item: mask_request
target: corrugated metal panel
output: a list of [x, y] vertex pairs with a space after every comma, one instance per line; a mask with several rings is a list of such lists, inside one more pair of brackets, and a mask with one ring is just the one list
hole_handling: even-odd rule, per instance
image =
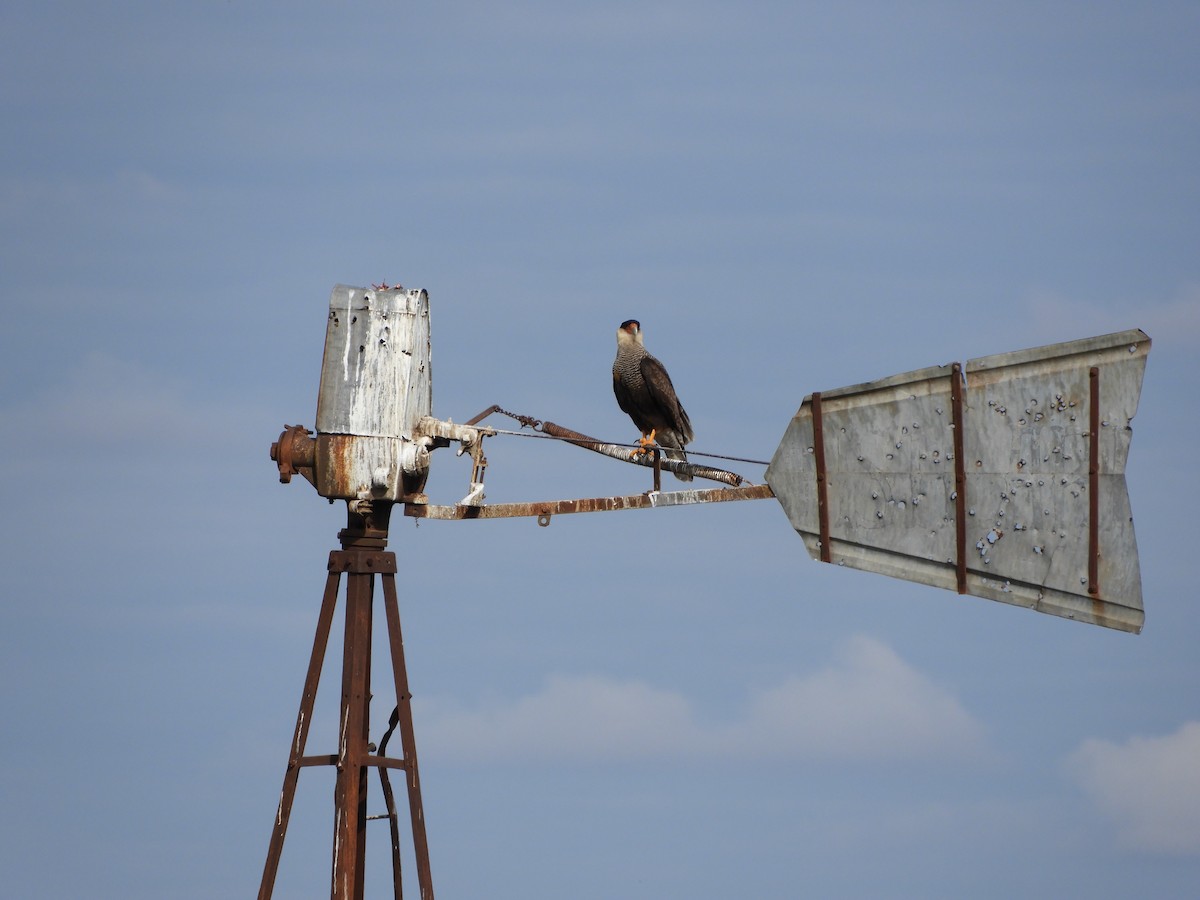
[[[1143, 620], [1139, 565], [1124, 472], [1150, 339], [1142, 331], [1132, 331], [969, 361], [962, 396], [962, 459], [954, 453], [954, 366], [934, 367], [817, 395], [824, 460], [829, 562], [955, 590], [961, 585], [967, 593], [1126, 631], [1140, 631]], [[822, 556], [814, 398], [811, 394], [794, 417], [767, 471], [767, 480], [814, 558]], [[1097, 391], [1095, 438], [1091, 426], [1092, 392]], [[960, 522], [958, 484], [965, 485]]]

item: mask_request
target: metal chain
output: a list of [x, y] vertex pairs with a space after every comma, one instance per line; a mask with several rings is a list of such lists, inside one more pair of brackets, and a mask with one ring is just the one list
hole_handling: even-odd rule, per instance
[[541, 431], [542, 421], [535, 418], [511, 412], [497, 407], [495, 411], [511, 418], [519, 422], [524, 427], [529, 427], [537, 431]]

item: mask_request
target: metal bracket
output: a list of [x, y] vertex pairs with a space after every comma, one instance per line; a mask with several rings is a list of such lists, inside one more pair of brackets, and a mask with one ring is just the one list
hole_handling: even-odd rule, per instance
[[483, 437], [497, 434], [494, 429], [484, 426], [456, 424], [450, 421], [441, 421], [429, 415], [419, 420], [414, 431], [415, 442], [420, 443], [431, 449], [441, 446], [448, 446], [451, 441], [460, 443], [457, 455], [471, 454], [473, 463], [469, 491], [458, 505], [467, 506], [480, 506], [484, 499], [484, 476], [488, 462], [483, 453]]

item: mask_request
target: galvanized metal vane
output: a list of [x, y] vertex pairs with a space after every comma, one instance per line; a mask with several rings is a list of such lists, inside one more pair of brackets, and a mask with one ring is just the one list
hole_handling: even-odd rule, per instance
[[1124, 473], [1150, 340], [1144, 332], [1131, 331], [972, 360], [966, 364], [929, 368], [807, 397], [792, 421], [768, 469], [766, 478], [813, 558], [953, 590], [1124, 631], [1139, 632], [1144, 622], [1138, 556]]

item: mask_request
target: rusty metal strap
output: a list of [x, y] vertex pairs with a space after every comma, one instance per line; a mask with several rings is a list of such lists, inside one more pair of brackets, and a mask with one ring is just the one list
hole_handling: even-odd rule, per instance
[[592, 512], [655, 508], [705, 503], [774, 498], [774, 494], [768, 484], [741, 487], [687, 490], [607, 497], [521, 503], [511, 503], [474, 506], [444, 506], [408, 503], [404, 507], [404, 515], [416, 518], [449, 520], [521, 517], [537, 517], [540, 524], [547, 524], [553, 515]]
[[822, 392], [813, 392], [811, 401], [818, 500], [818, 516], [820, 551], [820, 561], [831, 562], [827, 474], [822, 409]]
[[331, 550], [327, 568], [331, 572], [345, 572], [350, 574], [397, 573], [397, 562], [394, 552], [369, 549]]
[[1089, 409], [1089, 536], [1088, 559], [1088, 591], [1091, 596], [1100, 595], [1099, 572], [1099, 497], [1100, 451], [1099, 431], [1101, 426], [1100, 402], [1099, 367], [1093, 366], [1089, 371], [1090, 400]]
[[[369, 755], [362, 758], [360, 763], [364, 766], [394, 769], [406, 769], [410, 766], [406, 760], [397, 758]], [[339, 766], [339, 758], [337, 754], [324, 754], [300, 757], [295, 764], [300, 767], [333, 766]]]
[[316, 755], [302, 756], [296, 761], [296, 765], [300, 767], [325, 766], [335, 766], [339, 763], [337, 754], [324, 754], [322, 755]]
[[962, 367], [960, 363], [954, 362], [951, 369], [951, 395], [953, 439], [955, 468], [956, 569], [957, 593], [962, 594], [967, 593], [966, 553], [967, 535], [966, 472], [964, 454], [964, 435], [965, 431], [963, 398]]

